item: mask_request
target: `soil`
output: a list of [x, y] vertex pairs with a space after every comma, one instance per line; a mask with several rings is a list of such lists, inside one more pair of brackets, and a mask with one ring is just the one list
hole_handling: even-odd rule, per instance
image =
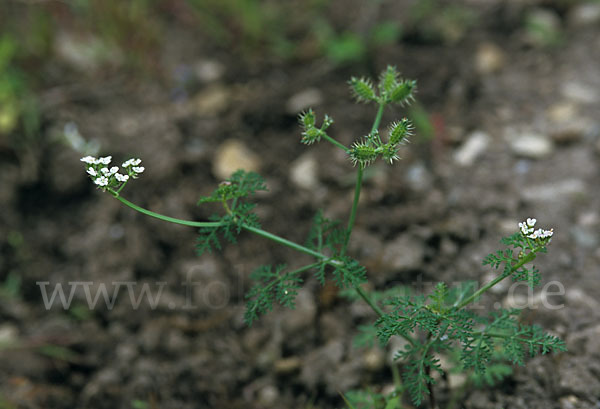
[[[262, 264], [299, 266], [311, 259], [243, 232], [237, 245], [223, 243], [223, 251], [195, 256], [196, 230], [145, 217], [94, 188], [78, 159], [83, 155], [63, 140], [65, 125], [74, 123], [83, 137], [100, 145], [100, 154], [112, 155], [117, 162], [133, 156], [142, 158], [147, 171], [122, 193], [128, 200], [157, 212], [184, 219], [205, 220], [216, 208], [195, 206], [199, 196], [209, 193], [221, 180], [215, 164], [223, 159], [223, 144], [234, 139], [251, 152], [252, 164], [265, 176], [269, 191], [256, 197], [263, 229], [303, 244], [315, 212], [322, 207], [329, 218], [346, 219], [351, 201], [354, 169], [346, 157], [324, 142], [311, 147], [301, 145], [296, 115], [309, 102], [320, 117], [326, 112], [335, 119], [330, 135], [347, 145], [369, 130], [375, 113], [372, 106], [354, 104], [345, 83], [352, 76], [375, 76], [390, 63], [419, 84], [416, 106], [386, 112], [383, 125], [401, 116], [426, 112], [432, 132], [421, 126], [397, 165], [375, 164], [367, 173], [350, 252], [368, 267], [371, 284], [379, 290], [400, 284], [420, 289], [432, 282], [488, 281], [493, 273], [481, 265], [482, 257], [500, 247], [499, 238], [515, 231], [517, 222], [531, 216], [556, 232], [548, 253], [536, 261], [544, 277], [523, 312], [523, 321], [537, 324], [566, 341], [568, 352], [536, 357], [495, 386], [477, 388], [452, 375], [439, 379], [435, 388], [441, 408], [600, 408], [599, 156], [600, 152], [600, 4], [563, 1], [457, 1], [476, 16], [476, 24], [435, 37], [407, 22], [402, 40], [371, 50], [367, 61], [337, 65], [325, 57], [282, 60], [252, 56], [244, 60], [177, 26], [169, 27], [158, 58], [160, 77], [80, 70], [60, 55], [36, 69], [47, 73], [49, 86], [40, 92], [43, 125], [37, 139], [16, 145], [7, 135], [0, 138], [0, 247], [0, 345], [0, 406], [7, 408], [344, 408], [339, 392], [365, 387], [384, 392], [393, 384], [389, 360], [398, 342], [383, 349], [352, 347], [357, 325], [375, 320], [366, 305], [343, 298], [332, 285], [321, 286], [308, 275], [293, 312], [279, 307], [250, 327], [243, 323], [244, 295], [251, 285], [250, 272]], [[69, 307], [45, 308], [41, 290], [61, 283], [68, 292], [72, 282], [91, 282], [91, 289], [123, 283], [113, 309], [100, 302], [88, 309], [82, 284]], [[559, 44], [547, 44], [522, 23], [531, 13], [550, 17], [561, 36]], [[507, 286], [481, 300], [488, 309], [522, 302], [528, 292]], [[137, 293], [144, 283], [153, 292], [163, 289], [156, 307], [143, 302], [136, 309], [125, 291], [128, 283]], [[354, 21], [354, 8], [339, 0], [329, 10], [337, 24]], [[405, 2], [384, 2], [380, 16], [405, 16]]]

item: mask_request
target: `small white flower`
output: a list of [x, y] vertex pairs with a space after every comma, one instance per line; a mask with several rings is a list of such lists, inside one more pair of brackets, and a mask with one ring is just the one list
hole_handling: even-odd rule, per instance
[[144, 167], [133, 167], [132, 170], [134, 172], [140, 174], [138, 173], [143, 173], [145, 169]]
[[97, 164], [98, 162], [98, 161], [95, 157], [89, 156], [87, 156], [80, 159], [80, 161], [81, 161], [88, 164]]
[[90, 167], [87, 169], [87, 173], [92, 176], [94, 177], [98, 175], [98, 174], [94, 168]]
[[129, 178], [129, 176], [128, 175], [124, 175], [116, 172], [115, 177], [119, 182], [126, 182]]
[[111, 167], [109, 172], [110, 174], [111, 175], [116, 174], [118, 172], [119, 168], [115, 166], [116, 167]]
[[122, 167], [126, 168], [130, 166], [137, 166], [141, 163], [141, 159], [135, 158], [131, 158], [122, 164]]
[[530, 227], [536, 226], [535, 225], [537, 221], [535, 218], [528, 218], [527, 221], [527, 225]]
[[101, 168], [100, 170], [104, 175], [108, 175], [110, 172], [108, 168], [106, 167]]
[[104, 176], [102, 176], [98, 178], [93, 182], [96, 184], [100, 186], [107, 186], [108, 184], [108, 178]]
[[106, 165], [110, 164], [111, 160], [112, 160], [112, 156], [108, 156], [106, 157], [102, 157], [98, 159], [98, 163], [100, 163]]

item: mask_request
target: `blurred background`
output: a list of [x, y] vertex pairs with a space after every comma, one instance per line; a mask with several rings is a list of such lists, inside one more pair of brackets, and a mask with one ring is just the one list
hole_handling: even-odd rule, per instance
[[[393, 388], [393, 352], [402, 345], [355, 347], [356, 326], [375, 320], [364, 304], [348, 302], [332, 285], [321, 286], [308, 275], [294, 311], [277, 309], [250, 328], [243, 324], [244, 294], [252, 285], [248, 274], [261, 264], [298, 266], [309, 259], [242, 233], [238, 245], [224, 244], [222, 252], [195, 256], [195, 230], [143, 217], [94, 188], [78, 158], [87, 155], [112, 155], [116, 163], [139, 156], [147, 171], [124, 190], [123, 196], [144, 207], [175, 217], [203, 221], [219, 208], [196, 207], [196, 202], [240, 166], [263, 174], [270, 190], [257, 198], [263, 228], [303, 244], [317, 209], [323, 208], [327, 217], [345, 220], [350, 208], [354, 173], [351, 162], [331, 145], [301, 146], [297, 115], [310, 107], [335, 119], [330, 135], [347, 145], [370, 130], [375, 107], [353, 103], [347, 84], [351, 76], [376, 77], [388, 65], [395, 65], [405, 78], [418, 80], [417, 102], [385, 112], [383, 125], [406, 115], [415, 123], [416, 133], [396, 166], [378, 163], [368, 168], [351, 253], [367, 266], [374, 290], [438, 281], [489, 280], [491, 273], [479, 264], [526, 217], [537, 217], [539, 225], [556, 230], [549, 254], [539, 261], [544, 285], [556, 280], [566, 289], [551, 300], [565, 308], [546, 309], [537, 291], [523, 317], [566, 339], [570, 352], [554, 357], [541, 357], [514, 371], [499, 363], [497, 378], [484, 380], [455, 373], [456, 357], [443, 357], [447, 375], [437, 380], [441, 406], [451, 408], [597, 408], [600, 392], [599, 253], [600, 2], [592, 0], [369, 0], [0, 0], [0, 408], [344, 408], [339, 393], [368, 388], [372, 394], [352, 394], [356, 408], [378, 407], [373, 396]], [[112, 294], [116, 283], [136, 282], [136, 298], [143, 283], [156, 292], [165, 283], [157, 306], [142, 301], [138, 309], [124, 291], [110, 307], [100, 302], [91, 309], [82, 287], [74, 291], [69, 308], [45, 306], [42, 291], [61, 283], [69, 297], [69, 282], [90, 282], [93, 295], [104, 284]], [[507, 293], [505, 289], [484, 299], [485, 306], [515, 303], [528, 292]], [[193, 308], [183, 285], [192, 279]]]

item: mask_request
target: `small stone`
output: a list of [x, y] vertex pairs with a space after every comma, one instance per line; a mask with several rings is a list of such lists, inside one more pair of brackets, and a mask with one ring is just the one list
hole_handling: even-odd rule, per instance
[[597, 369], [597, 365], [587, 357], [582, 356], [578, 357], [572, 357], [565, 359], [559, 361], [558, 373], [560, 378], [558, 394], [571, 394], [590, 398], [600, 396], [600, 382], [593, 374]]
[[455, 390], [459, 389], [463, 387], [467, 381], [467, 375], [464, 373], [449, 373], [448, 378], [448, 384], [450, 388]]
[[286, 110], [289, 114], [296, 115], [301, 112], [311, 107], [316, 106], [322, 103], [323, 99], [323, 94], [319, 89], [313, 88], [309, 88], [293, 95], [286, 103]]
[[568, 23], [574, 27], [580, 27], [593, 25], [600, 22], [600, 4], [597, 2], [589, 2], [585, 3], [579, 4], [573, 7], [568, 16]]
[[193, 102], [197, 114], [201, 116], [213, 116], [217, 115], [225, 110], [229, 104], [230, 98], [230, 91], [221, 85], [212, 85], [195, 96]]
[[[431, 187], [433, 182], [433, 178], [430, 172], [424, 164], [419, 162], [409, 167], [405, 173], [407, 181], [412, 190], [419, 192], [431, 190]], [[386, 173], [380, 171], [379, 175], [381, 179], [380, 185], [383, 186], [386, 182], [388, 177]]]
[[585, 84], [580, 82], [572, 81], [568, 81], [563, 84], [561, 88], [561, 92], [565, 98], [574, 102], [586, 104], [592, 104], [598, 101], [599, 95], [595, 87], [590, 84]]
[[467, 167], [472, 165], [475, 161], [488, 147], [491, 141], [491, 137], [487, 133], [480, 131], [475, 131], [467, 137], [466, 141], [454, 154], [454, 160], [458, 165]]
[[364, 367], [368, 370], [375, 372], [379, 370], [384, 367], [385, 361], [385, 355], [383, 351], [379, 348], [375, 347], [376, 348], [371, 348], [366, 351], [363, 356]]
[[577, 179], [569, 179], [565, 180], [559, 181], [542, 185], [536, 185], [528, 186], [527, 189], [522, 189], [520, 192], [524, 200], [536, 202], [551, 202], [555, 203], [558, 200], [562, 200], [567, 199], [572, 196], [576, 196], [584, 194], [588, 190], [585, 183], [581, 180]]
[[381, 261], [381, 266], [382, 272], [390, 272], [405, 271], [418, 268], [422, 263], [425, 251], [424, 250], [423, 243], [417, 238], [404, 234], [385, 245]]
[[490, 43], [484, 43], [479, 46], [476, 56], [475, 63], [477, 71], [483, 74], [490, 74], [499, 71], [505, 65], [505, 56], [501, 49], [497, 45]]
[[567, 395], [569, 396], [561, 397], [559, 401], [561, 409], [580, 409], [580, 402], [578, 398], [576, 396], [572, 395]]
[[232, 139], [226, 141], [220, 146], [215, 154], [215, 159], [213, 163], [213, 174], [219, 179], [224, 180], [228, 178], [236, 171], [240, 169], [243, 169], [247, 171], [259, 171], [261, 164], [259, 157], [253, 152], [241, 141]]
[[200, 81], [205, 83], [214, 82], [218, 80], [222, 77], [225, 70], [223, 65], [217, 61], [211, 60], [204, 60], [197, 62], [194, 66], [194, 71], [195, 75]]
[[274, 368], [276, 373], [281, 375], [288, 374], [292, 373], [296, 371], [301, 367], [302, 363], [301, 359], [298, 357], [287, 357], [289, 358], [284, 358], [277, 360], [274, 364]]
[[10, 323], [7, 323], [0, 326], [0, 345], [9, 346], [18, 343], [18, 328]]
[[275, 386], [271, 385], [267, 385], [260, 390], [258, 396], [258, 400], [261, 405], [268, 408], [275, 406], [279, 398], [279, 392]]
[[302, 361], [303, 364], [300, 378], [304, 384], [311, 388], [315, 387], [324, 377], [328, 373], [335, 372], [341, 362], [344, 355], [344, 345], [341, 341], [337, 340], [328, 342], [326, 345], [310, 352], [308, 354]]
[[306, 289], [300, 289], [296, 298], [296, 306], [294, 310], [286, 310], [281, 314], [282, 327], [285, 333], [289, 334], [293, 334], [304, 331], [312, 325], [316, 316], [317, 310], [317, 306], [312, 292]]
[[549, 156], [553, 151], [554, 147], [552, 141], [542, 135], [534, 133], [524, 133], [508, 137], [510, 145], [513, 152], [519, 156], [534, 159], [540, 159]]
[[318, 177], [318, 164], [316, 159], [312, 153], [308, 153], [303, 155], [292, 163], [290, 166], [290, 178], [293, 183], [300, 188], [308, 190], [313, 190], [317, 187], [319, 182]]
[[58, 57], [73, 67], [83, 72], [96, 70], [102, 65], [106, 63], [117, 65], [122, 62], [123, 56], [119, 49], [96, 37], [80, 35], [63, 31], [54, 36], [54, 49]]

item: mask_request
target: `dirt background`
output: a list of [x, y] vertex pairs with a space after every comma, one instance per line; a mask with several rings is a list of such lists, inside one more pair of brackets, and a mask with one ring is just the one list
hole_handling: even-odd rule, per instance
[[[552, 0], [426, 2], [434, 6], [422, 13], [415, 2], [330, 1], [310, 10], [305, 2], [289, 2], [278, 31], [249, 35], [237, 10], [217, 15], [229, 38], [224, 41], [182, 1], [155, 2], [160, 31], [147, 19], [118, 33], [116, 48], [102, 48], [101, 26], [87, 27], [65, 3], [2, 1], [5, 27], [32, 29], [32, 12], [47, 16], [54, 25], [45, 56], [18, 61], [23, 72], [35, 79], [30, 90], [38, 102], [39, 126], [31, 133], [20, 124], [0, 134], [0, 408], [343, 408], [339, 392], [365, 387], [388, 392], [393, 383], [390, 362], [397, 341], [385, 348], [353, 348], [356, 326], [376, 318], [364, 304], [347, 302], [330, 285], [323, 288], [309, 275], [294, 312], [277, 308], [250, 328], [243, 324], [244, 294], [250, 287], [249, 273], [260, 264], [300, 265], [310, 259], [244, 233], [236, 245], [225, 244], [222, 252], [196, 257], [194, 229], [149, 219], [94, 188], [78, 159], [93, 146], [119, 163], [132, 156], [142, 158], [147, 171], [124, 190], [123, 197], [154, 211], [183, 219], [204, 220], [215, 209], [197, 207], [195, 203], [241, 163], [264, 174], [270, 190], [257, 198], [263, 228], [302, 244], [314, 213], [321, 207], [328, 217], [347, 220], [354, 178], [352, 164], [331, 145], [302, 146], [296, 114], [309, 106], [336, 119], [330, 134], [346, 145], [369, 130], [376, 110], [353, 102], [345, 82], [353, 75], [373, 77], [390, 63], [419, 84], [417, 103], [408, 109], [387, 110], [382, 124], [408, 114], [417, 124], [417, 133], [396, 166], [377, 163], [367, 173], [350, 253], [368, 266], [371, 285], [380, 290], [399, 284], [419, 287], [434, 281], [489, 280], [492, 275], [480, 262], [524, 218], [533, 217], [556, 232], [548, 254], [537, 261], [544, 277], [523, 314], [523, 321], [538, 324], [567, 341], [568, 353], [535, 358], [493, 388], [476, 388], [458, 375], [439, 379], [436, 390], [442, 408], [600, 408], [599, 154], [600, 145], [600, 3]], [[134, 308], [123, 288], [112, 310], [101, 305], [89, 310], [83, 290], [75, 293], [71, 308], [45, 308], [38, 282], [67, 285], [77, 281], [109, 285], [114, 282], [148, 283], [153, 292], [165, 281], [158, 305]], [[352, 32], [364, 40], [372, 28], [389, 20], [401, 24], [401, 34], [387, 42], [373, 44], [366, 40], [358, 57], [335, 56], [341, 44], [320, 44], [314, 23], [320, 17], [336, 33]], [[524, 301], [524, 289], [508, 295], [508, 285], [481, 301], [490, 308]], [[546, 300], [541, 287], [557, 280], [565, 291]], [[280, 36], [294, 46], [292, 53], [273, 52], [272, 41]], [[182, 281], [194, 280], [191, 309]], [[265, 13], [278, 3], [264, 2]], [[564, 307], [550, 310], [544, 303]]]

